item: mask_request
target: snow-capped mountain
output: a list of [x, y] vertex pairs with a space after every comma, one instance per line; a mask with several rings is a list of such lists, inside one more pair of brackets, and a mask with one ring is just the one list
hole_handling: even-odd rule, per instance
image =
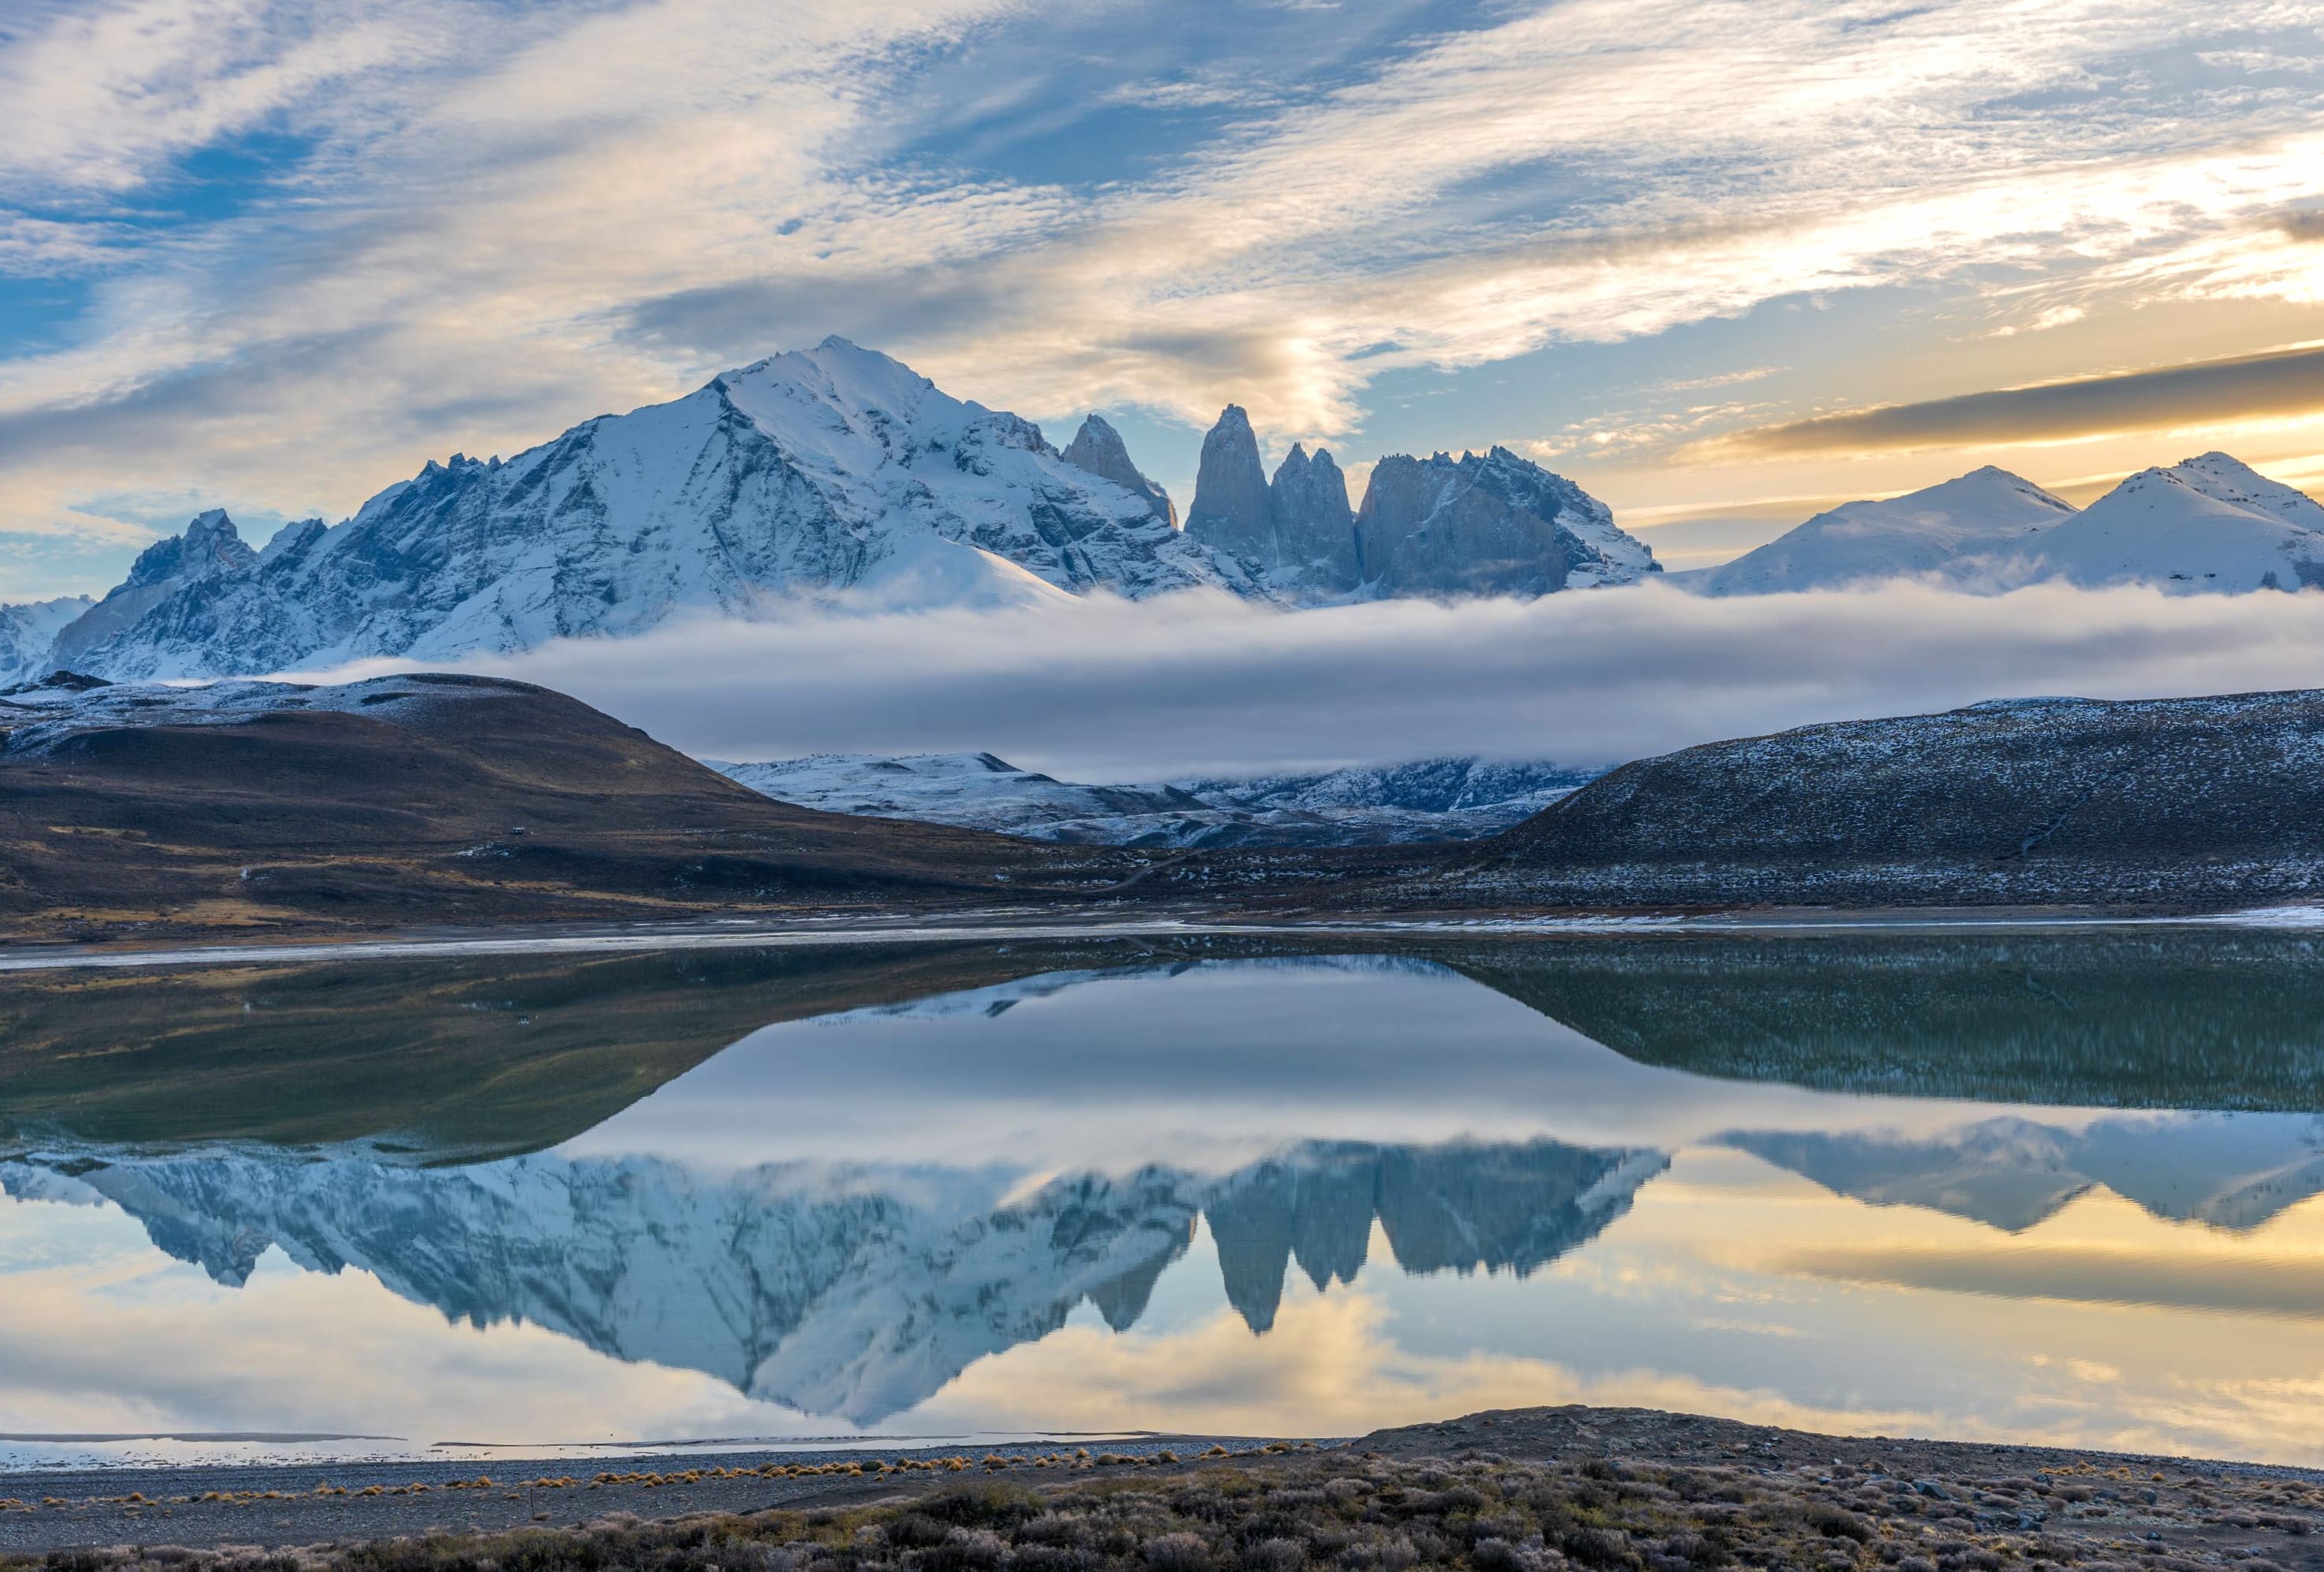
[[1976, 592], [2001, 591], [2052, 580], [2092, 588], [2143, 583], [2181, 592], [2293, 591], [2324, 582], [2324, 507], [2292, 487], [2268, 479], [2227, 454], [2215, 452], [2133, 475], [2080, 511], [2027, 481], [1992, 466], [1896, 499], [1850, 502], [1820, 515], [1727, 565], [1679, 576], [1684, 586], [1714, 595], [1755, 594], [1916, 577]]
[[2061, 578], [2087, 587], [2147, 583], [2179, 591], [2296, 590], [2324, 583], [2324, 510], [2303, 494], [2259, 475], [2227, 455], [2214, 452], [2176, 464], [2135, 473], [2079, 514], [2043, 535], [2025, 554], [2024, 579]]
[[220, 676], [317, 667], [375, 655], [436, 658], [523, 649], [557, 636], [639, 633], [685, 611], [750, 615], [797, 601], [899, 607], [1014, 604], [1099, 589], [1133, 597], [1202, 584], [1248, 592], [1237, 575], [1156, 515], [1153, 499], [1065, 460], [1028, 420], [951, 398], [895, 360], [835, 338], [723, 374], [686, 399], [592, 420], [508, 461], [455, 457], [379, 494], [343, 524], [294, 523], [253, 556], [223, 514], [205, 515], [182, 539], [152, 547], [137, 575], [58, 641], [71, 667], [111, 677]]
[[517, 1319], [549, 1328], [612, 1356], [706, 1372], [756, 1397], [866, 1426], [926, 1401], [976, 1359], [1053, 1333], [1086, 1300], [1118, 1330], [1137, 1322], [1161, 1273], [1186, 1252], [1200, 1214], [1214, 1235], [1229, 1301], [1256, 1332], [1271, 1326], [1293, 1261], [1320, 1287], [1362, 1268], [1376, 1218], [1406, 1271], [1536, 1270], [1597, 1236], [1667, 1163], [1661, 1153], [1540, 1141], [1511, 1145], [1306, 1143], [1223, 1177], [1154, 1165], [1121, 1176], [1073, 1172], [1022, 1186], [1023, 1176], [992, 1172], [779, 1163], [720, 1176], [659, 1157], [570, 1157], [552, 1153], [450, 1170], [392, 1162], [362, 1151], [207, 1150], [168, 1155], [81, 1149], [0, 1161], [0, 1187], [16, 1197], [114, 1204], [141, 1221], [156, 1247], [238, 1287], [271, 1246], [309, 1272], [367, 1271], [401, 1296], [480, 1325]]
[[1114, 483], [1146, 499], [1150, 510], [1163, 522], [1176, 527], [1177, 511], [1166, 489], [1145, 475], [1134, 464], [1119, 432], [1097, 413], [1088, 413], [1074, 438], [1060, 454], [1066, 463]]
[[88, 596], [79, 595], [0, 606], [0, 684], [12, 684], [44, 676], [54, 667], [50, 657], [58, 633], [87, 614], [96, 603]]
[[1891, 500], [1853, 501], [1816, 515], [1778, 538], [1720, 566], [1688, 576], [1690, 586], [1712, 595], [1757, 594], [1834, 587], [1886, 579], [1949, 575], [1969, 559], [2016, 553], [2030, 540], [2074, 516], [2072, 506], [2016, 474], [1988, 465], [1960, 477]]
[[1388, 844], [1480, 838], [1513, 825], [1592, 778], [1593, 773], [1543, 763], [1455, 758], [1253, 778], [1215, 777], [1150, 785], [1093, 786], [1015, 768], [988, 752], [908, 756], [827, 755], [760, 763], [706, 762], [731, 778], [777, 800], [830, 812], [921, 820], [1068, 843], [1167, 848]]

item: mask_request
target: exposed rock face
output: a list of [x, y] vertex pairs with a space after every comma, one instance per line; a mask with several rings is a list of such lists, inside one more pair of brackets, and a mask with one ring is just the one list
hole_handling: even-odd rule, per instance
[[1357, 588], [1364, 580], [1344, 477], [1328, 449], [1310, 455], [1296, 443], [1276, 473], [1269, 492], [1273, 561], [1268, 565], [1289, 581], [1289, 586], [1313, 594], [1344, 594]]
[[[210, 510], [193, 519], [182, 535], [156, 542], [138, 556], [124, 583], [57, 634], [42, 670], [77, 669], [92, 653], [133, 627], [150, 611], [182, 590], [244, 575], [259, 557], [240, 538], [236, 527], [224, 510]], [[287, 535], [303, 527], [293, 525], [283, 532]]]
[[1217, 550], [1256, 560], [1263, 556], [1270, 533], [1270, 498], [1255, 435], [1243, 408], [1230, 404], [1204, 440], [1194, 498], [1187, 517], [1186, 532], [1192, 538]]
[[1565, 589], [1632, 583], [1660, 569], [1646, 546], [1615, 527], [1609, 509], [1570, 482], [1497, 446], [1483, 456], [1466, 453], [1457, 462], [1441, 452], [1427, 460], [1390, 455], [1375, 466], [1357, 522], [1362, 570], [1368, 588], [1380, 595], [1540, 595]]
[[1147, 500], [1155, 517], [1175, 527], [1177, 522], [1176, 510], [1165, 489], [1144, 475], [1130, 458], [1124, 441], [1111, 424], [1093, 412], [1087, 415], [1073, 440], [1060, 455], [1069, 464], [1113, 483]]

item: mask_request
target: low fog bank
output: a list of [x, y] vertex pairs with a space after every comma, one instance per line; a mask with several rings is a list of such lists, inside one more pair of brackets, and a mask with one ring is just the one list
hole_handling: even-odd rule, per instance
[[1991, 697], [2068, 694], [2124, 699], [2324, 685], [2324, 593], [2172, 596], [2141, 588], [2095, 592], [2045, 586], [1981, 597], [1904, 583], [1860, 591], [1706, 600], [1662, 585], [1562, 593], [1534, 602], [1391, 602], [1283, 614], [1205, 593], [1135, 603], [1102, 600], [1016, 611], [678, 623], [641, 639], [562, 641], [519, 657], [364, 664], [336, 677], [431, 666], [518, 677], [570, 693], [696, 756], [750, 761], [820, 752], [896, 753], [983, 749], [1065, 778], [1114, 782], [1479, 753], [1592, 766], [1815, 722], [1941, 710]]

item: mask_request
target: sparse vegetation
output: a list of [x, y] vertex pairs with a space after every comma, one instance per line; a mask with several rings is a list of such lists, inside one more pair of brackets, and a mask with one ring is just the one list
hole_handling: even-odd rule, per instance
[[[579, 1528], [400, 1539], [289, 1549], [158, 1548], [65, 1550], [0, 1562], [0, 1572], [1712, 1572], [1758, 1567], [1790, 1572], [2125, 1572], [2134, 1558], [2148, 1572], [2194, 1572], [2195, 1564], [2126, 1539], [2119, 1547], [2086, 1531], [2051, 1531], [2047, 1518], [2112, 1494], [2154, 1511], [2154, 1486], [2065, 1465], [2034, 1475], [1907, 1481], [1878, 1466], [1765, 1467], [1752, 1461], [1651, 1463], [1589, 1457], [1526, 1464], [1473, 1450], [1458, 1459], [1276, 1448], [1180, 1466], [1111, 1454], [939, 1459], [912, 1469], [876, 1461], [830, 1466], [830, 1476], [890, 1481], [914, 1493], [872, 1501], [653, 1522], [617, 1512]], [[2312, 1507], [2317, 1498], [2305, 1483], [2253, 1480], [2230, 1486], [2250, 1501]], [[2246, 1551], [2241, 1572], [2283, 1572], [2282, 1564]], [[595, 1482], [546, 1477], [531, 1483], [572, 1490]], [[2285, 1533], [2305, 1534], [2307, 1521], [2279, 1513]]]

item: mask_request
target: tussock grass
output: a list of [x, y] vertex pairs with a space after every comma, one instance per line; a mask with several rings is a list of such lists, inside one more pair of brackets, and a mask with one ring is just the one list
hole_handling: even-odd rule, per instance
[[[617, 1512], [584, 1528], [419, 1538], [281, 1550], [153, 1548], [68, 1551], [0, 1562], [0, 1572], [2043, 1572], [2078, 1560], [2075, 1547], [2042, 1535], [1973, 1532], [1941, 1503], [1883, 1475], [1778, 1474], [1722, 1465], [1674, 1467], [1594, 1459], [1518, 1465], [1488, 1453], [1454, 1461], [1299, 1451], [1163, 1472], [1121, 1467], [1084, 1452], [1020, 1460], [1013, 1478], [972, 1471], [988, 1459], [936, 1459], [910, 1466], [872, 1459], [813, 1471], [892, 1481], [910, 1494], [865, 1505], [651, 1521]], [[591, 1483], [676, 1483], [690, 1475], [605, 1474]], [[2057, 1492], [2057, 1484], [1996, 1480], [1995, 1492]], [[573, 1478], [541, 1478], [532, 1486], [588, 1487]]]

